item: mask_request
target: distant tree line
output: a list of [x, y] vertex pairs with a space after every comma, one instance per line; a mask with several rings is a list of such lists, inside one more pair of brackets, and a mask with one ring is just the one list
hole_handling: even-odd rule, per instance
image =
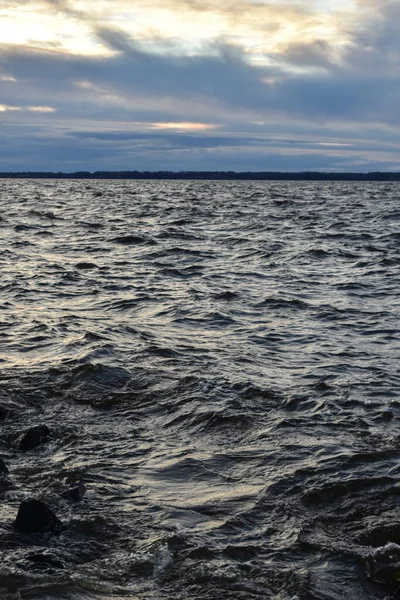
[[86, 171], [79, 171], [71, 173], [55, 172], [0, 172], [0, 178], [27, 179], [85, 179], [100, 180], [104, 179], [127, 180], [243, 180], [266, 181], [278, 180], [287, 181], [380, 181], [386, 182], [395, 181], [400, 181], [400, 172], [341, 173], [329, 172], [246, 172], [224, 171], [99, 171], [92, 172]]

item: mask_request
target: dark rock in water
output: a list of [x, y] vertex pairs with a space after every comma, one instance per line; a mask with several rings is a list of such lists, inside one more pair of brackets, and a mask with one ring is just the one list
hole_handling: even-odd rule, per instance
[[3, 459], [1, 457], [0, 460], [0, 475], [2, 474], [6, 474], [10, 471], [9, 470], [6, 465]]
[[147, 237], [139, 234], [134, 235], [133, 233], [132, 235], [128, 235], [122, 236], [117, 237], [112, 240], [116, 243], [128, 245], [133, 244], [140, 244], [152, 242]]
[[33, 449], [45, 443], [49, 440], [50, 434], [49, 428], [45, 425], [39, 425], [31, 428], [23, 435], [18, 444], [18, 449], [19, 449], [25, 452]]
[[80, 262], [76, 264], [75, 267], [76, 268], [81, 270], [92, 269], [98, 268], [96, 264], [91, 262]]
[[63, 496], [67, 499], [72, 501], [77, 502], [82, 500], [86, 492], [86, 487], [83, 482], [80, 481], [75, 485], [71, 487], [63, 493]]
[[35, 499], [29, 499], [22, 502], [19, 508], [15, 524], [17, 530], [22, 533], [39, 533], [52, 531], [53, 532], [57, 531], [62, 523], [60, 521], [56, 516], [43, 502]]
[[388, 422], [394, 419], [394, 415], [393, 411], [389, 410], [383, 410], [380, 416], [382, 421], [384, 421]]

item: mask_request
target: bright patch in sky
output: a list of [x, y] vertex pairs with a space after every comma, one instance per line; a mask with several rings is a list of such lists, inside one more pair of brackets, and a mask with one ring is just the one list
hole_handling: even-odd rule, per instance
[[29, 0], [21, 4], [3, 2], [6, 6], [0, 9], [1, 43], [25, 45], [87, 55], [107, 55], [110, 51], [106, 44], [96, 35], [96, 31], [104, 25], [119, 28], [138, 42], [156, 47], [162, 52], [196, 53], [207, 52], [207, 43], [222, 39], [245, 47], [250, 56], [273, 51], [278, 52], [281, 47], [291, 44], [310, 42], [319, 39], [340, 44], [346, 41], [348, 35], [340, 27], [340, 17], [354, 6], [349, 0], [318, 0], [294, 3], [288, 2], [243, 0], [239, 3], [230, 0], [195, 2], [188, 0], [147, 1], [139, 0], [133, 3], [125, 0], [98, 0], [94, 3], [83, 0], [78, 2], [57, 0], [39, 1]]
[[12, 3], [7, 7], [0, 9], [0, 42], [4, 44], [12, 44], [28, 46], [86, 54], [98, 54], [104, 52], [103, 47], [91, 33], [86, 23], [73, 15], [67, 15], [43, 3], [28, 2], [18, 4]]
[[54, 108], [46, 106], [16, 106], [0, 104], [0, 112], [24, 111], [31, 112], [45, 113], [49, 113], [56, 112]]
[[157, 129], [161, 129], [183, 131], [203, 131], [215, 129], [217, 127], [216, 125], [200, 123], [182, 122], [167, 122], [165, 123], [162, 122], [158, 123], [153, 123], [151, 128]]

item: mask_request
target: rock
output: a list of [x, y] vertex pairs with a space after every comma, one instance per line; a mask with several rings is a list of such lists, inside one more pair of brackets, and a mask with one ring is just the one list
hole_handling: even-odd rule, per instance
[[389, 410], [383, 410], [380, 416], [382, 421], [388, 422], [394, 419], [394, 415], [393, 411]]
[[71, 487], [63, 493], [63, 495], [67, 500], [71, 500], [72, 501], [77, 502], [82, 500], [86, 492], [86, 487], [83, 482], [80, 481], [75, 485]]
[[0, 460], [0, 475], [9, 473], [9, 470], [6, 465], [3, 459], [1, 457]]
[[18, 448], [24, 452], [31, 450], [45, 443], [49, 440], [50, 434], [49, 428], [45, 425], [39, 425], [31, 428], [23, 435], [18, 444]]
[[22, 533], [39, 533], [51, 531], [54, 532], [58, 530], [61, 524], [60, 520], [56, 516], [53, 511], [42, 502], [35, 499], [29, 499], [23, 501], [20, 506], [18, 512], [15, 522], [15, 526], [18, 531]]
[[139, 244], [148, 243], [151, 241], [146, 237], [142, 235], [138, 234], [136, 235], [130, 235], [120, 236], [113, 239], [112, 241], [116, 243], [128, 245], [133, 244]]
[[75, 268], [82, 270], [89, 269], [94, 269], [99, 267], [95, 264], [96, 263], [82, 261], [84, 262], [80, 262], [75, 265]]

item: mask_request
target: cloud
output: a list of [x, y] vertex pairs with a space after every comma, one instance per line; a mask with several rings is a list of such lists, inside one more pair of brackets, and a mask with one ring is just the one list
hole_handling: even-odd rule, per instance
[[[58, 42], [64, 51], [89, 54], [104, 54], [102, 30], [106, 36], [119, 29], [144, 44], [154, 48], [159, 44], [190, 53], [203, 52], [210, 40], [220, 38], [245, 47], [249, 55], [268, 52], [288, 43], [295, 43], [306, 40], [310, 42], [320, 37], [328, 41], [344, 35], [335, 12], [321, 10], [321, 4], [316, 0], [270, 1], [242, 0], [235, 2], [231, 0], [138, 0], [134, 3], [126, 0], [98, 0], [94, 3], [87, 0], [29, 0], [23, 4], [16, 5], [5, 0], [3, 4], [9, 9], [8, 21], [6, 12], [0, 15], [5, 20], [4, 32], [12, 26], [14, 39], [27, 44], [32, 40], [37, 47], [47, 47]], [[13, 41], [10, 37], [2, 41]], [[96, 32], [100, 35], [96, 42]]]
[[47, 106], [28, 106], [30, 105], [20, 106], [0, 104], [0, 112], [10, 112], [10, 111], [14, 112], [16, 111], [21, 112], [25, 111], [29, 112], [42, 113], [50, 113], [55, 112], [54, 108]]
[[[48, 0], [45, 5], [83, 23], [103, 51], [91, 55], [58, 49], [11, 44], [1, 45], [0, 63], [2, 130], [4, 165], [32, 164], [32, 168], [44, 167], [50, 159], [61, 170], [63, 162], [72, 169], [106, 167], [107, 161], [115, 168], [135, 168], [132, 163], [147, 168], [209, 168], [212, 163], [220, 168], [269, 169], [268, 165], [282, 165], [275, 168], [327, 168], [338, 169], [391, 168], [398, 165], [397, 151], [400, 135], [398, 115], [400, 43], [396, 25], [400, 17], [400, 6], [392, 2], [359, 1], [356, 9], [330, 14], [328, 22], [334, 34], [315, 38], [322, 21], [322, 15], [300, 5], [281, 3], [260, 5], [253, 2], [192, 2], [153, 2], [159, 9], [215, 12], [233, 20], [238, 7], [246, 7], [245, 21], [249, 23], [262, 10], [272, 16], [280, 7], [297, 33], [299, 24], [309, 23], [311, 33], [303, 39], [297, 35], [284, 37], [268, 51], [265, 45], [249, 52], [249, 43], [234, 36], [208, 39], [196, 52], [188, 52], [188, 47], [168, 46], [154, 34], [151, 45], [147, 45], [124, 28], [122, 18], [108, 26], [103, 20], [107, 6], [118, 12], [132, 3], [99, 1], [92, 15], [86, 3]], [[271, 27], [284, 27], [285, 20], [277, 16]], [[27, 9], [31, 10], [38, 3], [28, 2]]]

